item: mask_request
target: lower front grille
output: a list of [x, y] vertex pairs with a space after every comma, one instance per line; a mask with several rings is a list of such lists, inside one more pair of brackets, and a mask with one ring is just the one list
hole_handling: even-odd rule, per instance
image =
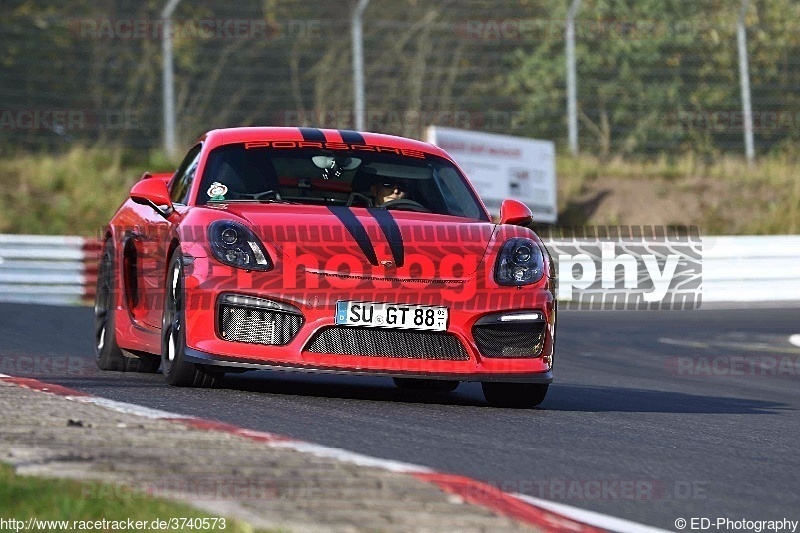
[[308, 352], [380, 357], [445, 360], [468, 360], [469, 356], [460, 341], [450, 333], [399, 330], [337, 326], [325, 328], [315, 335], [306, 348]]
[[515, 358], [536, 357], [540, 355], [543, 346], [545, 322], [507, 324], [495, 324], [477, 325], [473, 327], [473, 335], [479, 350], [483, 356], [490, 358]]
[[299, 315], [269, 310], [235, 306], [224, 304], [219, 307], [219, 326], [220, 334], [225, 340], [266, 345], [284, 345], [289, 343], [299, 331], [303, 323], [303, 318]]

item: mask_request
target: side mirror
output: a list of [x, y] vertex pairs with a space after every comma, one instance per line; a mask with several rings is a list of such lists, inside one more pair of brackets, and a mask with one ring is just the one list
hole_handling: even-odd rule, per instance
[[500, 224], [507, 224], [525, 226], [533, 222], [533, 215], [529, 207], [523, 203], [512, 199], [507, 199], [502, 202], [500, 209]]
[[166, 183], [159, 179], [143, 179], [135, 184], [130, 191], [130, 198], [136, 203], [144, 205], [148, 205], [158, 212], [162, 216], [166, 218], [170, 216], [174, 210]]

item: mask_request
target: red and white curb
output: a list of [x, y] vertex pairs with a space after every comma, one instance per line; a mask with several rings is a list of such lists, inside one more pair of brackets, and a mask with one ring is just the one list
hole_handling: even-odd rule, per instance
[[667, 531], [634, 522], [522, 494], [505, 492], [488, 484], [464, 476], [438, 472], [424, 466], [373, 457], [341, 449], [311, 443], [272, 433], [246, 429], [226, 423], [173, 413], [95, 396], [62, 386], [43, 382], [35, 379], [15, 377], [0, 374], [0, 381], [37, 391], [60, 396], [72, 401], [92, 404], [126, 414], [178, 423], [195, 429], [223, 432], [252, 440], [273, 448], [288, 449], [338, 461], [410, 475], [419, 480], [433, 484], [446, 493], [456, 496], [466, 503], [483, 507], [499, 514], [550, 532], [593, 533], [604, 531], [614, 531], [622, 533], [662, 533]]

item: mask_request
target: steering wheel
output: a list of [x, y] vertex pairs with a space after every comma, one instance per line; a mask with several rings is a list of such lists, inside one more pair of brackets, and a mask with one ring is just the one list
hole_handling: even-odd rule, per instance
[[236, 192], [237, 195], [243, 196], [251, 198], [255, 200], [260, 200], [263, 198], [270, 196], [274, 199], [280, 201], [281, 199], [280, 194], [275, 190], [269, 190], [264, 192], [256, 193], [250, 193]]
[[431, 213], [432, 211], [416, 201], [408, 199], [395, 199], [384, 203], [379, 207], [383, 207], [386, 209], [393, 209], [414, 211], [416, 212]]
[[346, 207], [351, 207], [357, 200], [361, 200], [365, 203], [366, 207], [373, 207], [373, 199], [367, 195], [357, 192], [352, 192], [349, 196], [346, 203]]

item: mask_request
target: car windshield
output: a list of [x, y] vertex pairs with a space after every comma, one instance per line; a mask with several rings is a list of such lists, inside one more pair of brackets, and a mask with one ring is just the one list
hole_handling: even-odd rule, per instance
[[451, 162], [433, 155], [391, 148], [364, 146], [364, 150], [330, 150], [319, 148], [297, 148], [293, 142], [277, 143], [247, 143], [228, 145], [217, 148], [210, 153], [204, 169], [196, 201], [197, 205], [221, 202], [272, 202], [355, 207], [372, 207], [434, 213], [483, 220], [489, 220], [482, 206], [463, 176]]

